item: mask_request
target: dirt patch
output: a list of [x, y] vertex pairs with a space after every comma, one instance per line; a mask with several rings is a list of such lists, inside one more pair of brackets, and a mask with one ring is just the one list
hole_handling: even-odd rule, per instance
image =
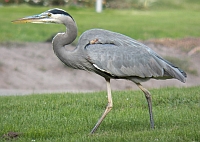
[[3, 135], [2, 138], [2, 139], [7, 140], [17, 139], [20, 135], [23, 135], [21, 133], [15, 132], [8, 132], [8, 133]]
[[[0, 45], [0, 90], [28, 90], [32, 92], [36, 92], [44, 90], [48, 91], [77, 91], [75, 92], [84, 91], [91, 91], [106, 90], [106, 85], [104, 79], [96, 74], [84, 71], [77, 70], [71, 69], [63, 65], [59, 60], [54, 54], [52, 48], [52, 43], [5, 43]], [[153, 80], [143, 83], [144, 86], [148, 88], [156, 88], [168, 86], [175, 86], [179, 87], [184, 86], [193, 86], [200, 85], [200, 79], [199, 74], [200, 67], [199, 65], [200, 59], [198, 47], [200, 47], [200, 38], [187, 38], [183, 39], [166, 39], [152, 40], [144, 41], [144, 43], [155, 51], [159, 54], [164, 57], [169, 56], [180, 59], [188, 59], [190, 63], [190, 68], [191, 68], [197, 71], [197, 75], [188, 74], [187, 83], [182, 83], [175, 79], [162, 81]], [[137, 86], [133, 83], [129, 81], [123, 80], [112, 80], [111, 84], [113, 90], [137, 89]], [[189, 53], [193, 50], [192, 54]], [[72, 45], [70, 48], [74, 48]], [[193, 49], [197, 48], [197, 50]]]

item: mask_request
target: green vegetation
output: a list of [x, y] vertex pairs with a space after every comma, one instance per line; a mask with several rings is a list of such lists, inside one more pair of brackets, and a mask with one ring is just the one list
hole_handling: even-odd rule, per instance
[[[94, 9], [78, 8], [73, 8], [61, 7], [69, 12], [75, 19], [77, 23], [79, 31], [78, 35], [82, 34], [86, 30], [93, 28], [101, 28], [110, 30], [122, 33], [135, 39], [140, 39], [144, 40], [154, 38], [175, 38], [192, 37], [196, 37], [200, 36], [200, 18], [200, 14], [198, 10], [185, 9], [157, 10], [146, 10], [142, 11], [138, 10], [105, 10], [100, 14], [95, 13]], [[10, 21], [20, 18], [31, 15], [38, 14], [51, 8], [49, 7], [32, 7], [21, 5], [23, 6], [18, 6], [0, 7], [0, 18], [1, 16], [0, 29], [1, 32], [0, 37], [0, 42], [8, 42], [12, 41], [25, 42], [39, 42], [44, 41], [50, 38], [51, 36], [60, 31], [60, 32], [65, 31], [65, 27], [52, 24], [44, 25], [46, 24], [14, 24]]]
[[152, 2], [152, 3], [149, 8], [154, 9], [163, 9], [161, 10], [166, 9], [168, 10], [173, 9], [180, 9], [195, 10], [200, 10], [200, 1], [198, 0], [175, 0], [177, 1], [173, 0], [166, 0], [168, 1], [164, 0], [145, 0], [143, 1], [148, 1]]
[[[158, 9], [160, 10], [181, 9], [185, 9], [192, 10], [190, 9], [196, 10], [200, 10], [200, 5], [199, 7], [200, 1], [198, 0], [164, 0], [122, 0], [106, 0], [106, 6], [110, 8], [121, 9], [128, 9], [132, 8], [136, 9], [145, 10], [149, 9], [158, 10]], [[90, 2], [94, 2], [92, 1], [87, 1]]]
[[[151, 130], [149, 124], [149, 116], [146, 101], [142, 91], [117, 91], [113, 92], [114, 108], [107, 117], [94, 135], [88, 135], [103, 111], [107, 103], [106, 92], [84, 93], [75, 94], [71, 93], [31, 95], [27, 96], [8, 96], [0, 97], [0, 141], [5, 141], [1, 136], [11, 131], [23, 134], [16, 141], [56, 142], [67, 141], [95, 141], [99, 142], [104, 141], [126, 142], [134, 141], [145, 142], [160, 141], [164, 142], [173, 141], [191, 141], [196, 142], [200, 141], [200, 87], [191, 87], [189, 88], [167, 88], [150, 90], [153, 97], [153, 109], [156, 128]], [[66, 10], [73, 16], [77, 23], [79, 30], [79, 36], [86, 30], [93, 28], [102, 28], [122, 33], [135, 39], [140, 39], [144, 40], [152, 38], [172, 38], [195, 37], [200, 36], [200, 26], [199, 0], [194, 0], [191, 2], [184, 0], [185, 4], [177, 0], [175, 5], [172, 1], [163, 1], [153, 3], [151, 10], [136, 10], [132, 9], [126, 10], [105, 10], [100, 14], [95, 13], [93, 9], [89, 9], [73, 7], [59, 7]], [[38, 14], [49, 9], [51, 7], [31, 7], [24, 5], [16, 6], [0, 7], [0, 15], [1, 19], [0, 26], [0, 42], [8, 43], [11, 42], [41, 42], [46, 40], [59, 31], [65, 31], [64, 27], [52, 24], [47, 25], [41, 24], [12, 24], [11, 21], [16, 19], [35, 14]], [[184, 62], [171, 58], [171, 61], [183, 63]], [[189, 61], [186, 65], [188, 69]], [[0, 62], [0, 67], [4, 65]], [[41, 66], [41, 70], [45, 71]]]
[[196, 142], [200, 141], [200, 93], [200, 87], [193, 87], [189, 88], [167, 88], [150, 90], [153, 97], [153, 109], [156, 128], [155, 130], [151, 130], [149, 124], [149, 117], [146, 99], [141, 91], [114, 91], [113, 96], [114, 106], [112, 111], [108, 115], [100, 127], [94, 135], [88, 135], [91, 130], [103, 111], [107, 103], [106, 92], [87, 93], [83, 94], [82, 93], [74, 94], [70, 93], [54, 94], [31, 95], [27, 96], [8, 96], [0, 97], [0, 136], [9, 132], [9, 131], [22, 133], [21, 137], [15, 141], [28, 141], [45, 142], [78, 141], [93, 142], [110, 141], [121, 142], [125, 141], [129, 142], [132, 141], [145, 142], [160, 141], [164, 142], [173, 141], [191, 141]]

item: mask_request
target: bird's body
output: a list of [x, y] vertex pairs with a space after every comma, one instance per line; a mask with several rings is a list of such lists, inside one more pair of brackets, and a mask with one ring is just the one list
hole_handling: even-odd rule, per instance
[[51, 9], [39, 15], [32, 16], [24, 18], [14, 21], [16, 23], [22, 22], [41, 23], [59, 23], [64, 24], [67, 28], [66, 33], [58, 33], [54, 38], [52, 42], [54, 51], [57, 56], [63, 63], [72, 68], [90, 71], [98, 74], [106, 79], [107, 85], [108, 100], [108, 104], [105, 111], [91, 132], [91, 133], [95, 132], [98, 127], [101, 123], [107, 114], [112, 108], [113, 104], [111, 94], [110, 79], [123, 79], [130, 80], [137, 84], [139, 88], [143, 91], [147, 100], [149, 109], [151, 127], [154, 128], [154, 124], [152, 110], [151, 95], [140, 83], [148, 80], [152, 78], [155, 79], [169, 79], [174, 78], [179, 80], [185, 83], [186, 77], [186, 73], [154, 52], [153, 50], [141, 43], [131, 38], [121, 34], [114, 32], [106, 30], [100, 29], [93, 29], [85, 31], [80, 37], [76, 48], [72, 51], [68, 51], [65, 46], [73, 42], [77, 36], [77, 27], [75, 22], [71, 15], [70, 15], [65, 11], [61, 9]]
[[[68, 66], [78, 69], [90, 71], [97, 73], [105, 78], [122, 79], [127, 79], [137, 83], [143, 82], [148, 80], [152, 78], [159, 79], [166, 79], [175, 78], [185, 83], [185, 76], [184, 72], [177, 67], [167, 61], [161, 57], [148, 47], [141, 43], [131, 38], [124, 35], [106, 30], [100, 29], [92, 29], [83, 33], [80, 37], [77, 46], [74, 51], [68, 51], [70, 55], [64, 55], [64, 61], [62, 58], [62, 53], [61, 55], [54, 50], [58, 57], [64, 63]], [[76, 57], [76, 62], [70, 61], [71, 58], [66, 60], [66, 56], [71, 56]], [[94, 40], [97, 41], [94, 43], [89, 43]]]

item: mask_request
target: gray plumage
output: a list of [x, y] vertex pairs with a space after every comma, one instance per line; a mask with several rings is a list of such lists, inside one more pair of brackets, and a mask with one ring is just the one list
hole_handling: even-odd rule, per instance
[[174, 65], [157, 54], [151, 49], [143, 44], [131, 38], [124, 35], [106, 30], [100, 29], [92, 29], [85, 32], [80, 36], [77, 47], [72, 51], [68, 51], [65, 46], [73, 42], [77, 36], [77, 28], [74, 18], [65, 11], [61, 9], [51, 9], [41, 14], [27, 17], [17, 20], [12, 22], [19, 23], [29, 22], [34, 23], [55, 23], [64, 24], [67, 28], [66, 32], [57, 34], [52, 41], [53, 45], [53, 49], [58, 58], [65, 64], [71, 68], [85, 70], [97, 73], [106, 79], [107, 84], [108, 100], [108, 104], [105, 111], [91, 132], [94, 133], [105, 117], [112, 108], [112, 101], [110, 83], [110, 79], [125, 79], [133, 81], [144, 93], [147, 100], [149, 109], [150, 119], [151, 128], [154, 128], [154, 122], [153, 118], [152, 109], [151, 95], [140, 83], [148, 80], [152, 78], [157, 79], [169, 79], [174, 78], [179, 80], [182, 82], [186, 82], [186, 73]]
[[[80, 38], [79, 42], [78, 47], [82, 47], [86, 53], [89, 59], [88, 60], [91, 64], [95, 64], [98, 68], [91, 71], [98, 73], [99, 69], [104, 72], [112, 78], [119, 78], [131, 80], [137, 83], [142, 82], [151, 78], [160, 79], [175, 78], [183, 82], [185, 82], [186, 75], [183, 71], [176, 67], [172, 64], [165, 60], [148, 47], [143, 44], [136, 41], [126, 36], [113, 32], [105, 30], [97, 29], [93, 29], [85, 32]], [[94, 39], [94, 38], [99, 40], [96, 44], [81, 44], [86, 41]], [[101, 71], [101, 75], [105, 77]]]

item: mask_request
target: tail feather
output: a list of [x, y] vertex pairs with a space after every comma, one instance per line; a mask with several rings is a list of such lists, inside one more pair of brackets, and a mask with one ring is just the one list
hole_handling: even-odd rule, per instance
[[176, 79], [180, 80], [180, 81], [185, 83], [186, 81], [187, 76], [186, 72], [185, 72], [179, 68], [175, 66], [175, 65], [168, 61], [164, 59], [157, 55], [155, 56], [157, 57], [165, 62], [164, 72], [164, 76], [168, 77], [171, 76], [172, 78], [176, 78]]
[[186, 81], [187, 74], [182, 70], [177, 67], [173, 66], [172, 66], [169, 64], [167, 64], [167, 67], [165, 69], [165, 73], [166, 73], [174, 78], [179, 79], [177, 80], [181, 80], [180, 81], [185, 83]]

